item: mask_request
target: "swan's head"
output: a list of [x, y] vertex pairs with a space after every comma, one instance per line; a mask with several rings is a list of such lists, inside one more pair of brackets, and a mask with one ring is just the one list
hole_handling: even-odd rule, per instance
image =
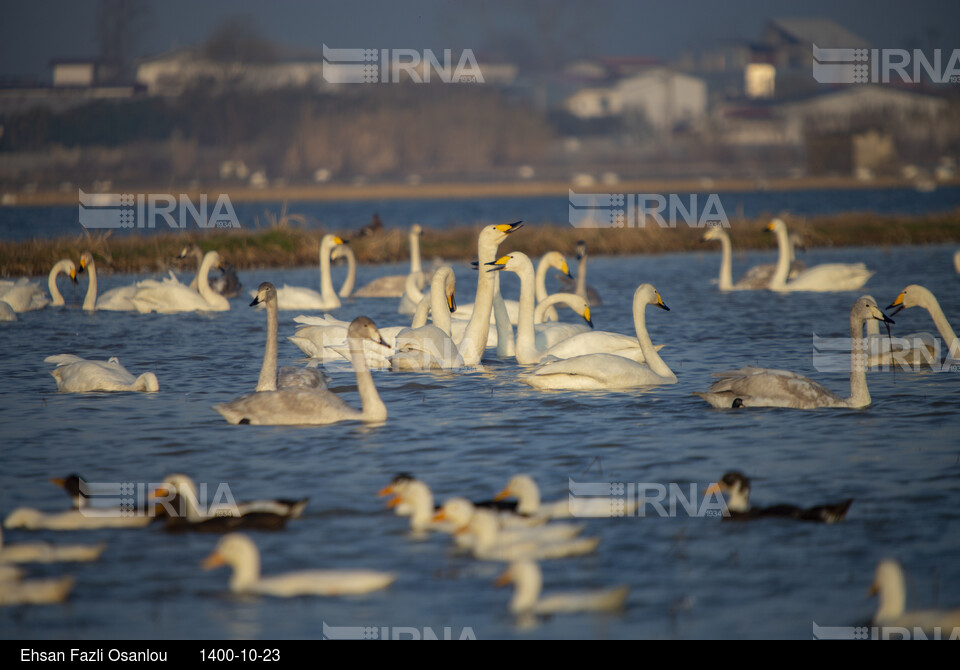
[[670, 308], [666, 306], [657, 290], [651, 284], [642, 284], [635, 290], [634, 303], [643, 305], [647, 304], [656, 306], [666, 311], [670, 311]]
[[384, 342], [380, 333], [371, 319], [364, 316], [360, 316], [353, 320], [349, 326], [347, 335], [348, 339], [367, 339], [388, 348], [390, 347]]
[[208, 267], [216, 267], [219, 271], [224, 271], [224, 268], [222, 258], [218, 252], [213, 250], [207, 252], [204, 256], [202, 263]]
[[548, 266], [556, 269], [568, 277], [572, 278], [567, 262], [563, 255], [556, 251], [550, 251], [545, 254], [541, 262], [546, 262]]
[[418, 236], [422, 234], [422, 227], [417, 223], [412, 223], [410, 230], [410, 234], [413, 235]]
[[78, 272], [82, 272], [89, 266], [94, 265], [94, 258], [92, 253], [87, 251], [82, 253], [80, 259], [80, 266]]
[[780, 232], [786, 233], [787, 231], [786, 225], [784, 221], [779, 218], [775, 218], [768, 223], [765, 229], [767, 232], [782, 233]]
[[729, 510], [737, 512], [744, 512], [749, 509], [750, 479], [738, 471], [732, 471], [727, 473], [717, 482], [709, 486], [704, 493], [708, 496], [719, 492], [727, 495], [727, 506]]
[[712, 241], [716, 241], [721, 240], [727, 237], [726, 232], [719, 226], [711, 226], [706, 229], [701, 238], [701, 242]]
[[585, 241], [581, 240], [577, 242], [577, 260], [579, 261], [583, 259], [587, 254], [587, 246]]
[[77, 271], [76, 266], [72, 260], [68, 259], [62, 259], [55, 264], [53, 269], [54, 273], [58, 274], [61, 272], [66, 273], [74, 283], [77, 283]]
[[438, 512], [433, 517], [433, 522], [446, 521], [451, 523], [458, 529], [466, 527], [470, 522], [475, 512], [475, 507], [470, 501], [464, 498], [451, 498], [445, 502]]
[[527, 255], [521, 252], [516, 251], [503, 256], [496, 260], [485, 265], [489, 266], [488, 272], [504, 270], [511, 271], [519, 274], [526, 269], [532, 269], [532, 263]]
[[330, 256], [331, 260], [336, 261], [342, 258], [348, 258], [351, 253], [351, 249], [345, 245], [338, 245], [333, 248]]
[[151, 372], [147, 372], [140, 375], [135, 382], [135, 386], [137, 390], [151, 393], [159, 391], [159, 385], [158, 380], [155, 374]]
[[539, 505], [540, 494], [539, 489], [534, 479], [528, 475], [523, 474], [519, 474], [512, 477], [504, 488], [495, 496], [494, 500], [499, 501], [511, 497], [516, 498], [521, 504], [528, 500], [536, 500]]
[[454, 272], [452, 268], [448, 266], [442, 266], [436, 270], [431, 281], [431, 292], [434, 291], [442, 292], [446, 300], [450, 313], [456, 312], [455, 289], [456, 280]]
[[225, 565], [229, 565], [235, 568], [253, 563], [259, 563], [259, 552], [253, 541], [246, 535], [239, 533], [232, 533], [221, 538], [214, 550], [202, 563], [203, 569], [208, 570]]
[[481, 247], [491, 244], [495, 246], [500, 244], [508, 235], [514, 232], [522, 226], [522, 222], [518, 221], [510, 224], [502, 224], [488, 225], [481, 230], [478, 240], [478, 246]]
[[861, 296], [854, 305], [851, 311], [851, 317], [862, 320], [860, 322], [865, 322], [869, 319], [875, 319], [882, 322], [890, 324], [896, 323], [880, 310], [875, 300], [870, 296]]
[[43, 518], [43, 513], [37, 509], [29, 508], [18, 508], [9, 514], [4, 521], [4, 527], [9, 529], [18, 528], [31, 528], [39, 524]]
[[79, 508], [84, 506], [87, 495], [86, 483], [80, 475], [76, 474], [72, 474], [63, 478], [51, 478], [50, 482], [63, 489], [70, 495], [74, 502], [74, 507]]
[[805, 251], [806, 247], [803, 236], [798, 233], [791, 233], [789, 236], [789, 240], [793, 249], [800, 251]]
[[256, 294], [250, 304], [251, 307], [277, 300], [277, 293], [273, 284], [269, 282], [262, 282], [259, 286]]
[[890, 315], [895, 315], [903, 309], [918, 306], [925, 307], [935, 303], [936, 301], [933, 295], [929, 290], [922, 286], [914, 284], [907, 286], [886, 309], [895, 309]]
[[339, 245], [346, 244], [346, 241], [340, 237], [332, 234], [326, 234], [321, 240], [320, 248], [322, 253], [330, 254], [333, 248]]
[[904, 578], [900, 564], [894, 559], [885, 559], [878, 564], [875, 572], [875, 576], [869, 592], [870, 595], [877, 595], [879, 599], [879, 609], [876, 619], [899, 616], [904, 612], [906, 598]]
[[175, 260], [182, 260], [191, 257], [198, 257], [202, 258], [203, 253], [200, 247], [196, 244], [191, 244], [182, 248]]

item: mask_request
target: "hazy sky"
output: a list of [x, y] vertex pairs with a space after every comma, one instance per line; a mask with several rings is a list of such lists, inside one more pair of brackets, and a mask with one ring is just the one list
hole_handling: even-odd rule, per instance
[[[469, 2], [430, 0], [352, 0], [348, 1], [260, 0], [148, 0], [151, 15], [138, 44], [138, 55], [150, 55], [201, 41], [226, 18], [241, 15], [249, 17], [265, 37], [282, 44], [319, 50], [322, 43], [335, 47], [496, 50], [496, 45], [511, 44], [515, 50], [537, 49], [531, 7], [543, 4], [492, 0]], [[906, 2], [902, 0], [845, 1], [841, 0], [675, 0], [671, 2], [604, 0], [586, 3], [554, 0], [547, 3], [549, 17], [566, 24], [562, 39], [577, 46], [582, 53], [593, 55], [648, 55], [666, 59], [730, 38], [758, 39], [765, 21], [772, 17], [829, 17], [878, 47], [960, 48], [960, 2], [953, 0]], [[95, 24], [98, 4], [96, 0], [6, 0], [0, 14], [0, 77], [49, 77], [48, 63], [52, 58], [92, 56], [96, 54]]]

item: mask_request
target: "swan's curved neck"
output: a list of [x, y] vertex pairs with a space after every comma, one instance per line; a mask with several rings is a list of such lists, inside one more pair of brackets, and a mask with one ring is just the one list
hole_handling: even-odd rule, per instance
[[354, 290], [356, 277], [356, 257], [352, 250], [346, 245], [343, 250], [343, 254], [348, 262], [347, 275], [342, 285], [338, 294], [342, 298], [346, 298], [350, 296]]
[[494, 262], [499, 243], [492, 243], [484, 240], [482, 234], [478, 244], [479, 273], [473, 314], [458, 345], [465, 366], [477, 365], [481, 362], [489, 331], [490, 317], [495, 289], [495, 280], [491, 273], [487, 271], [486, 263]]
[[783, 227], [779, 227], [774, 230], [777, 237], [778, 247], [778, 260], [776, 268], [770, 284], [770, 289], [775, 289], [784, 287], [789, 276], [790, 262], [790, 246], [788, 233]]
[[60, 273], [65, 271], [66, 265], [62, 260], [53, 266], [48, 276], [48, 289], [52, 298], [51, 306], [61, 306], [65, 304], [65, 302], [57, 286], [57, 278]]
[[91, 260], [86, 269], [89, 275], [89, 282], [82, 309], [88, 311], [94, 311], [96, 307], [97, 293], [98, 289], [97, 274], [95, 263]]
[[538, 571], [524, 571], [513, 576], [514, 584], [514, 593], [509, 606], [512, 613], [525, 612], [531, 610], [536, 604], [540, 596], [542, 587], [542, 577]]
[[662, 377], [676, 380], [676, 376], [660, 357], [653, 344], [645, 326], [645, 316], [646, 302], [639, 296], [634, 299], [633, 312], [635, 329], [639, 345], [647, 365], [653, 372]]
[[497, 354], [500, 359], [516, 357], [516, 345], [513, 328], [504, 300], [500, 291], [499, 273], [494, 273], [495, 289], [493, 301], [493, 307], [497, 337]]
[[947, 319], [937, 299], [931, 294], [927, 300], [925, 300], [923, 305], [927, 310], [931, 316], [941, 336], [948, 348], [949, 356], [951, 359], [960, 360], [960, 343], [953, 329]]
[[898, 617], [904, 613], [906, 602], [906, 596], [905, 589], [902, 578], [898, 579], [887, 579], [882, 585], [878, 592], [879, 602], [879, 607], [876, 616], [876, 620], [890, 619]]
[[421, 271], [416, 271], [407, 275], [404, 285], [405, 296], [412, 302], [417, 305], [424, 299], [424, 295], [420, 288], [423, 286], [423, 275]]
[[411, 324], [411, 328], [418, 328], [427, 324], [428, 316], [432, 308], [430, 296], [423, 296], [417, 305]]
[[195, 249], [190, 254], [195, 258], [197, 265], [197, 269], [189, 286], [190, 289], [198, 291], [200, 271], [204, 257], [202, 251]]
[[245, 552], [239, 559], [234, 561], [232, 565], [233, 571], [230, 581], [231, 590], [242, 590], [256, 583], [260, 577], [260, 558], [258, 552], [254, 551], [249, 553]]
[[537, 303], [544, 300], [548, 295], [546, 287], [546, 277], [550, 266], [547, 260], [547, 254], [538, 263], [536, 271], [536, 282], [535, 286], [536, 290], [536, 299]]
[[257, 392], [277, 390], [278, 330], [278, 303], [276, 299], [266, 301], [267, 321], [267, 337], [263, 361], [256, 389]]
[[583, 299], [578, 295], [567, 293], [556, 293], [548, 295], [543, 301], [538, 302], [534, 312], [534, 324], [539, 324], [544, 322], [547, 310], [559, 304], [566, 305], [575, 311], [579, 305], [579, 301]]
[[374, 384], [371, 373], [367, 367], [361, 338], [350, 337], [348, 340], [352, 363], [355, 373], [361, 402], [363, 419], [367, 421], [384, 421], [387, 417], [386, 408], [379, 395]]
[[210, 287], [208, 279], [209, 273], [215, 262], [215, 256], [212, 251], [205, 256], [198, 272], [198, 285], [197, 290], [207, 303], [214, 304], [225, 299], [217, 293]]
[[587, 266], [587, 255], [584, 251], [580, 256], [578, 263], [578, 273], [576, 283], [576, 288], [575, 293], [585, 300], [587, 300], [586, 282]]
[[332, 283], [330, 263], [330, 258], [332, 250], [332, 246], [321, 243], [319, 259], [320, 273], [321, 293], [324, 303], [331, 305], [330, 310], [340, 306], [340, 302]]
[[722, 258], [719, 279], [719, 289], [725, 291], [732, 290], [733, 286], [732, 277], [732, 252], [731, 243], [729, 237], [724, 230], [720, 238]]
[[451, 316], [447, 302], [445, 292], [445, 285], [447, 276], [445, 272], [437, 272], [434, 276], [431, 287], [430, 295], [431, 303], [432, 318], [433, 324], [449, 336], [450, 336], [452, 331]]
[[410, 231], [409, 237], [410, 251], [410, 274], [417, 273], [422, 271], [419, 238], [419, 234]]
[[[523, 364], [537, 363], [542, 355], [536, 347], [534, 321], [534, 274], [532, 263], [526, 257], [520, 257], [520, 266], [516, 271], [521, 283], [518, 320], [517, 320], [516, 356], [518, 363]], [[514, 258], [516, 261], [519, 254], [514, 253]]]
[[851, 313], [850, 320], [851, 353], [850, 374], [850, 395], [846, 403], [850, 407], [856, 408], [868, 406], [871, 402], [871, 397], [867, 386], [866, 375], [866, 343], [863, 335], [865, 319]]

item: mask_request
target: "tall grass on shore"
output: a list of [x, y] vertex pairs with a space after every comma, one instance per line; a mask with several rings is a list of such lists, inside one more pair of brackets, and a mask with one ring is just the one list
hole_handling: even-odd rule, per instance
[[[180, 268], [174, 259], [185, 245], [195, 241], [204, 251], [217, 249], [225, 261], [241, 269], [316, 265], [319, 241], [325, 232], [339, 232], [298, 228], [295, 215], [282, 215], [293, 224], [257, 229], [186, 231], [163, 234], [112, 236], [108, 233], [94, 233], [48, 240], [0, 241], [0, 276], [44, 275], [59, 258], [78, 259], [83, 251], [93, 252], [99, 272], [146, 273]], [[786, 218], [791, 231], [800, 233], [807, 247], [844, 246], [894, 246], [918, 244], [960, 243], [960, 209], [952, 212], [917, 216], [880, 216], [870, 213], [850, 213], [804, 219]], [[597, 229], [578, 229], [565, 224], [528, 226], [520, 234], [511, 236], [506, 250], [519, 250], [535, 256], [554, 249], [573, 255], [578, 240], [585, 240], [592, 255], [650, 254], [691, 251], [715, 251], [715, 245], [700, 243], [702, 231], [682, 224], [675, 228], [662, 228], [653, 223], [641, 228]], [[474, 254], [479, 225], [445, 229], [425, 229], [420, 241], [424, 259], [471, 260]], [[409, 251], [407, 229], [389, 229], [350, 241], [359, 263], [381, 263], [407, 260]], [[735, 250], [770, 249], [777, 245], [774, 238], [763, 230], [770, 217], [732, 221], [729, 230]]]

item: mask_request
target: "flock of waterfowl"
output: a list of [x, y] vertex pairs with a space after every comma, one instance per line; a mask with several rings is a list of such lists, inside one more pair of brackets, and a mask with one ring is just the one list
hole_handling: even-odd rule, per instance
[[[528, 368], [517, 380], [536, 389], [593, 390], [638, 388], [677, 383], [677, 376], [660, 355], [645, 325], [648, 305], [670, 311], [657, 289], [645, 282], [635, 289], [632, 306], [634, 334], [593, 330], [590, 307], [603, 303], [596, 290], [586, 285], [586, 246], [578, 247], [578, 279], [574, 279], [561, 252], [546, 253], [537, 267], [523, 252], [499, 253], [499, 246], [522, 226], [520, 222], [485, 226], [477, 237], [478, 279], [474, 303], [458, 306], [455, 297], [456, 277], [449, 265], [424, 273], [419, 251], [420, 226], [410, 228], [411, 266], [409, 274], [382, 278], [354, 291], [357, 261], [340, 236], [325, 235], [320, 244], [320, 289], [263, 283], [252, 294], [251, 306], [263, 308], [268, 323], [265, 350], [257, 385], [251, 392], [212, 408], [231, 424], [314, 425], [344, 421], [385, 422], [389, 413], [375, 386], [371, 369], [406, 371], [453, 370], [479, 365], [489, 349]], [[509, 563], [499, 582], [516, 585], [510, 611], [520, 616], [622, 608], [628, 587], [541, 596], [542, 578], [537, 562], [595, 551], [600, 540], [578, 537], [585, 525], [553, 522], [563, 516], [599, 516], [588, 510], [573, 511], [569, 500], [543, 504], [534, 480], [521, 474], [509, 482], [496, 501], [472, 502], [455, 497], [436, 509], [427, 484], [402, 474], [380, 493], [394, 496], [388, 505], [409, 518], [413, 532], [451, 532], [458, 548], [481, 560]], [[161, 517], [168, 529], [227, 533], [204, 563], [205, 567], [232, 566], [231, 591], [277, 596], [358, 594], [386, 588], [398, 575], [366, 570], [324, 570], [261, 577], [259, 551], [251, 539], [235, 530], [277, 528], [299, 515], [307, 501], [259, 501], [200, 511], [193, 481], [183, 475], [170, 475], [154, 494], [155, 503], [141, 514], [89, 514], [75, 476], [59, 482], [73, 497], [73, 509], [51, 514], [28, 509], [14, 510], [5, 521], [6, 528], [51, 529], [139, 527]], [[851, 344], [849, 396], [838, 395], [817, 382], [787, 370], [744, 367], [716, 373], [717, 381], [698, 395], [715, 408], [783, 407], [805, 409], [869, 406], [866, 368], [895, 360], [941, 365], [931, 358], [934, 336], [923, 333], [902, 341], [880, 336], [877, 325], [894, 321], [866, 294], [855, 300], [848, 315]], [[146, 312], [224, 311], [242, 287], [230, 269], [212, 283], [208, 274], [223, 263], [218, 253], [188, 246], [179, 257], [197, 259], [198, 272], [189, 286], [172, 275], [114, 289], [98, 296], [94, 255], [84, 252], [78, 266], [91, 277], [82, 309]], [[708, 228], [702, 239], [721, 242], [720, 291], [851, 291], [861, 289], [873, 273], [861, 263], [802, 266], [795, 262], [792, 238], [779, 218], [767, 226], [777, 237], [780, 257], [775, 265], [754, 267], [737, 284], [732, 281], [731, 239], [723, 228]], [[279, 311], [337, 310], [347, 296], [400, 298], [398, 313], [412, 316], [411, 324], [379, 328], [365, 315], [346, 321], [329, 316], [300, 315], [290, 340], [311, 360], [307, 367], [278, 367]], [[60, 392], [159, 391], [159, 381], [152, 371], [133, 376], [114, 357], [106, 361], [86, 360], [69, 353], [48, 356]], [[729, 519], [746, 520], [773, 517], [833, 523], [843, 519], [852, 501], [807, 508], [784, 505], [760, 508], [749, 505], [749, 479], [731, 471], [707, 492], [726, 494]], [[65, 303], [56, 285], [60, 273], [77, 282], [77, 266], [66, 258], [55, 264], [48, 278], [49, 298], [31, 281], [0, 282], [0, 317]], [[24, 580], [22, 572], [0, 566], [0, 604], [58, 602], [68, 595], [73, 579]], [[909, 285], [887, 307], [896, 311], [916, 306], [927, 308], [952, 358], [960, 358], [960, 343], [932, 293], [920, 285]], [[104, 547], [65, 547], [35, 544], [0, 548], [0, 563], [97, 559]], [[903, 576], [896, 561], [884, 561], [875, 572], [881, 603], [876, 622], [904, 621]], [[352, 364], [362, 407], [354, 408], [328, 389], [320, 363], [345, 359]], [[502, 271], [515, 272], [521, 282], [518, 301], [504, 300], [498, 288]], [[560, 272], [573, 292], [548, 295], [545, 278], [551, 268]], [[960, 626], [960, 613], [922, 613], [911, 620]], [[341, 257], [348, 262], [348, 277], [338, 293], [331, 280], [331, 263]], [[576, 323], [560, 322], [556, 306], [565, 304], [580, 318]]]

